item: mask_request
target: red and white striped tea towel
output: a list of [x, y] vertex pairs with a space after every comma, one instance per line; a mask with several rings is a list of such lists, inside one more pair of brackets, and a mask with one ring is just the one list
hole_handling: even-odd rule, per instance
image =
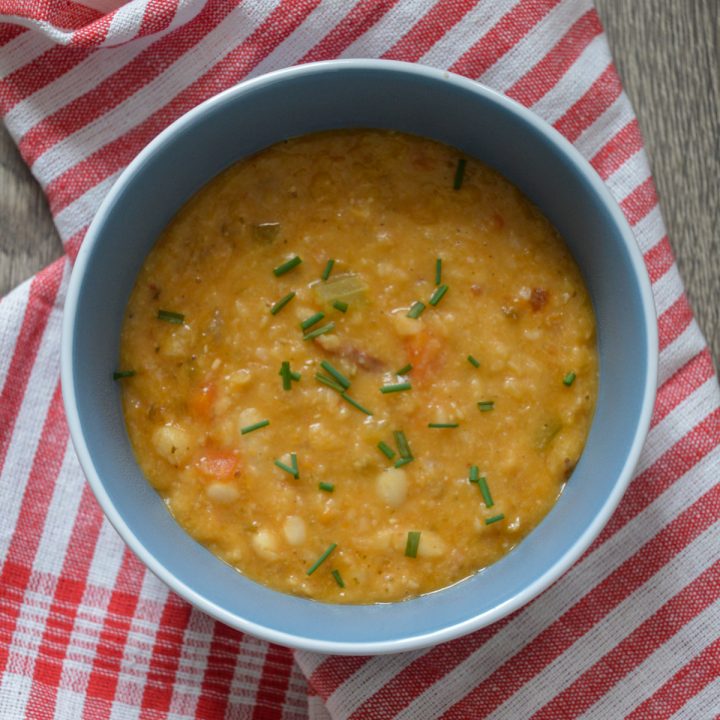
[[[662, 221], [635, 117], [615, 72], [597, 16], [589, 0], [138, 0], [104, 14], [64, 0], [0, 0], [0, 106], [5, 122], [47, 195], [67, 254], [0, 302], [0, 717], [5, 718], [379, 718], [683, 718], [705, 720], [720, 714], [720, 415], [718, 387], [707, 348], [688, 306]], [[448, 68], [482, 82], [525, 104], [559, 129], [589, 159], [620, 202], [645, 257], [657, 303], [661, 350], [660, 386], [652, 427], [634, 481], [603, 534], [569, 572], [532, 603], [485, 630], [427, 651], [372, 658], [332, 657], [286, 650], [229, 629], [188, 606], [145, 570], [106, 522], [84, 480], [68, 439], [58, 378], [60, 316], [72, 260], [95, 211], [121, 170], [154, 135], [189, 108], [244, 78], [292, 64], [336, 57], [388, 57]]]

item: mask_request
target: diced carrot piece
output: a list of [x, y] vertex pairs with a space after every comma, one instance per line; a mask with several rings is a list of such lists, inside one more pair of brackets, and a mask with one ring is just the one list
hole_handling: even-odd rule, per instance
[[212, 410], [217, 394], [217, 389], [214, 383], [210, 382], [194, 389], [191, 393], [188, 400], [188, 411], [193, 418], [204, 420], [209, 420], [212, 416]]
[[426, 329], [407, 338], [406, 343], [407, 360], [413, 365], [412, 380], [421, 381], [436, 374], [443, 367], [445, 360], [443, 343]]
[[237, 455], [230, 451], [211, 449], [205, 449], [201, 457], [196, 461], [195, 465], [199, 472], [207, 478], [213, 480], [224, 480], [228, 479], [234, 475], [239, 465], [239, 459]]

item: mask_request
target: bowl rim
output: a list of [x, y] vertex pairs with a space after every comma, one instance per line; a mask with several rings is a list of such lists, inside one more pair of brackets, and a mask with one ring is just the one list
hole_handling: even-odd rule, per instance
[[[67, 290], [62, 323], [61, 358], [61, 381], [64, 406], [72, 441], [83, 472], [105, 515], [124, 541], [150, 571], [188, 602], [219, 621], [264, 640], [295, 648], [325, 653], [362, 655], [403, 652], [427, 647], [451, 640], [497, 621], [525, 605], [551, 585], [578, 560], [606, 524], [630, 482], [648, 432], [655, 400], [658, 369], [658, 333], [653, 293], [645, 264], [633, 232], [614, 197], [591, 165], [565, 137], [530, 110], [496, 91], [460, 75], [415, 63], [376, 59], [341, 59], [315, 62], [281, 69], [242, 81], [199, 104], [177, 119], [150, 141], [123, 170], [102, 202], [92, 220], [76, 259]], [[434, 81], [448, 82], [482, 96], [512, 113], [531, 126], [562, 155], [569, 159], [600, 200], [622, 238], [637, 286], [645, 325], [647, 363], [641, 407], [630, 449], [617, 479], [600, 510], [579, 538], [561, 554], [545, 572], [510, 599], [483, 613], [439, 629], [398, 639], [365, 642], [323, 640], [276, 630], [235, 614], [212, 602], [178, 578], [151, 554], [133, 532], [115, 507], [98, 473], [84, 436], [77, 404], [73, 367], [75, 322], [81, 290], [93, 249], [101, 241], [102, 228], [117, 198], [134, 179], [148, 158], [171, 137], [217, 105], [257, 87], [316, 73], [341, 72], [348, 70], [392, 71], [407, 73]]]

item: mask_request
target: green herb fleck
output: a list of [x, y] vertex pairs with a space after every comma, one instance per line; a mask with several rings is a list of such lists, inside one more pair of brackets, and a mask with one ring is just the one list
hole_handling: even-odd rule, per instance
[[468, 354], [467, 358], [468, 362], [476, 368], [480, 368], [480, 362], [473, 356]]
[[296, 465], [292, 467], [284, 463], [278, 459], [274, 460], [275, 465], [282, 470], [297, 479], [299, 478], [299, 473]]
[[421, 532], [417, 531], [409, 531], [407, 537], [405, 552], [405, 556], [413, 558], [416, 558], [420, 541]]
[[334, 484], [326, 482], [319, 482], [318, 486], [320, 490], [327, 492], [333, 492], [335, 488]]
[[337, 584], [340, 588], [344, 588], [345, 584], [341, 576], [339, 571], [336, 569], [332, 569], [331, 573]]
[[291, 381], [298, 381], [302, 378], [300, 372], [295, 372], [291, 370], [289, 361], [282, 361], [281, 368], [278, 374], [281, 376], [282, 380], [283, 389], [287, 391], [291, 389]]
[[327, 361], [323, 360], [320, 364], [323, 369], [327, 372], [341, 385], [343, 389], [349, 388], [351, 384], [351, 381], [336, 369]]
[[295, 297], [296, 293], [292, 291], [278, 301], [272, 306], [270, 311], [272, 315], [276, 315], [278, 313]]
[[488, 518], [485, 521], [485, 525], [489, 525], [502, 520], [504, 519], [504, 514], [498, 514], [498, 515]]
[[415, 459], [412, 457], [401, 457], [401, 458], [397, 460], [394, 464], [394, 468], [399, 468], [412, 462]]
[[303, 336], [303, 340], [309, 340], [317, 337], [323, 334], [330, 332], [335, 328], [335, 322], [331, 322], [327, 324], [315, 329], [308, 333]]
[[162, 310], [158, 310], [157, 318], [166, 322], [174, 324], [183, 324], [185, 319], [185, 315], [180, 313], [175, 312], [161, 309]]
[[335, 300], [333, 303], [333, 307], [339, 311], [343, 313], [346, 313], [349, 307], [348, 303], [344, 302], [340, 300]]
[[396, 454], [394, 450], [383, 441], [380, 441], [377, 446], [380, 450], [388, 459], [392, 460]]
[[332, 543], [322, 554], [311, 567], [307, 570], [307, 575], [312, 575], [318, 568], [329, 556], [337, 547], [337, 543]]
[[326, 376], [320, 373], [315, 373], [315, 379], [336, 391], [340, 393], [344, 393], [344, 388], [338, 383], [333, 379]]
[[576, 378], [576, 374], [574, 372], [570, 372], [568, 373], [567, 373], [563, 380], [564, 385], [569, 387], [573, 384]]
[[267, 419], [260, 421], [251, 425], [241, 428], [241, 435], [244, 435], [265, 427], [269, 425], [270, 421]]
[[341, 397], [347, 402], [365, 414], [370, 416], [374, 414], [355, 400], [347, 395], [345, 392], [341, 392]]
[[446, 293], [448, 289], [448, 285], [442, 284], [435, 290], [431, 297], [429, 301], [430, 305], [435, 306], [437, 305]]
[[399, 392], [408, 391], [412, 389], [411, 383], [407, 382], [392, 384], [380, 386], [380, 392], [384, 394]]
[[459, 427], [459, 423], [429, 423], [427, 428], [455, 428]]
[[481, 401], [476, 404], [481, 412], [488, 412], [494, 410], [494, 401]]
[[442, 259], [437, 257], [435, 265], [435, 285], [441, 285], [442, 269]]
[[281, 376], [283, 389], [286, 391], [290, 391], [292, 384], [292, 378], [291, 378], [289, 361], [283, 361], [281, 364], [281, 368], [278, 374]]
[[410, 308], [408, 314], [407, 312], [407, 317], [411, 318], [416, 319], [422, 314], [425, 309], [425, 305], [420, 301], [416, 301]]
[[397, 370], [395, 374], [399, 376], [407, 375], [412, 369], [412, 364], [408, 364]]
[[322, 273], [321, 278], [323, 281], [327, 281], [333, 268], [335, 261], [334, 259], [329, 259]]
[[298, 256], [294, 256], [294, 257], [274, 268], [273, 267], [273, 272], [276, 277], [280, 276], [290, 271], [302, 263], [302, 259]]
[[320, 312], [316, 312], [301, 322], [300, 325], [301, 329], [304, 331], [321, 320], [325, 317], [324, 313]]
[[408, 458], [412, 459], [413, 457], [409, 444], [403, 430], [393, 431], [394, 440], [400, 454], [401, 458]]
[[469, 473], [469, 482], [474, 483], [478, 483], [480, 478], [479, 473], [479, 468], [475, 465], [471, 465]]
[[491, 508], [494, 504], [485, 476], [480, 476], [477, 481], [483, 497], [483, 500], [487, 508]]

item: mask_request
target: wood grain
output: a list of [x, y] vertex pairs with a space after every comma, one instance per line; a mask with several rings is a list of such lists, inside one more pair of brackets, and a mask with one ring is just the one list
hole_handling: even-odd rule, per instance
[[[627, 92], [634, 105], [644, 136], [668, 230], [691, 303], [716, 359], [720, 357], [720, 169], [720, 2], [715, 0], [595, 0]], [[4, 129], [0, 129], [0, 296], [61, 254], [61, 247], [42, 194]]]
[[717, 0], [596, 0], [596, 6], [606, 29], [613, 56], [627, 92], [635, 108], [645, 141], [671, 243], [675, 251], [681, 275], [698, 321], [710, 344], [716, 364], [720, 355], [720, 4]]
[[45, 197], [36, 181], [23, 161], [13, 141], [4, 126], [0, 126], [0, 297], [62, 254], [62, 247], [50, 215]]

